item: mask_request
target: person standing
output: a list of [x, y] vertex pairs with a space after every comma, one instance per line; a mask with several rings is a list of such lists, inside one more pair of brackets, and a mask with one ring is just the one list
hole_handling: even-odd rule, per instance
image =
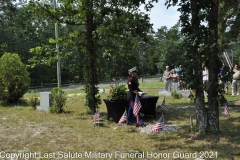
[[223, 62], [221, 69], [220, 67], [220, 72], [219, 77], [220, 75], [219, 83], [223, 85], [224, 88], [223, 89], [225, 92], [225, 94], [228, 94], [228, 72], [227, 68]]
[[179, 65], [179, 70], [178, 75], [181, 80], [183, 76], [183, 70], [182, 65]]
[[[136, 67], [132, 67], [134, 68], [129, 69], [129, 76], [128, 83], [127, 81], [129, 91], [127, 93], [127, 99], [129, 102], [128, 114], [127, 119], [127, 123], [128, 125], [132, 125], [133, 123], [133, 113], [135, 98], [139, 91], [140, 92], [142, 91], [139, 88], [139, 83], [137, 77], [137, 72], [138, 72]], [[136, 125], [138, 128], [139, 126], [143, 127], [145, 126], [143, 121], [140, 115], [140, 113], [138, 113], [137, 118], [138, 121]]]
[[171, 73], [169, 69], [169, 66], [166, 66], [166, 69], [163, 74], [165, 89], [167, 91], [171, 91]]
[[208, 82], [209, 78], [209, 74], [208, 69], [206, 66], [206, 64], [203, 68], [202, 74], [203, 78], [203, 84], [207, 82]]
[[181, 90], [186, 90], [186, 87], [184, 82], [183, 81], [183, 77], [184, 71], [182, 65], [179, 65], [180, 72], [179, 70], [178, 77], [179, 83], [178, 84], [179, 88], [183, 89]]
[[171, 76], [173, 89], [176, 93], [178, 90], [178, 75], [175, 69], [172, 69], [171, 74]]
[[235, 64], [233, 70], [234, 75], [233, 73], [232, 88], [232, 96], [237, 95], [235, 94], [239, 95], [240, 80], [240, 73], [239, 68], [237, 64]]

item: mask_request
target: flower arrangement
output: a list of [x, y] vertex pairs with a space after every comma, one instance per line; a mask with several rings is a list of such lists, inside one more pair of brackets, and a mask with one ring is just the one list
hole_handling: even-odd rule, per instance
[[127, 93], [126, 89], [125, 84], [121, 83], [121, 79], [117, 81], [117, 80], [113, 78], [114, 84], [110, 84], [111, 87], [109, 97], [110, 100], [126, 100]]

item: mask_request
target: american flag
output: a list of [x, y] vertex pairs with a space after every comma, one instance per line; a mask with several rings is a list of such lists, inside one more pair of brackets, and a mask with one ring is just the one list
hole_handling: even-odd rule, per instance
[[119, 121], [118, 124], [120, 124], [126, 121], [127, 119], [127, 114], [126, 109]]
[[154, 127], [152, 128], [151, 133], [158, 132], [158, 131], [163, 129], [164, 125], [163, 117], [162, 115]]
[[137, 95], [136, 94], [134, 105], [133, 113], [136, 117], [137, 116], [142, 106], [139, 99]]
[[100, 117], [100, 113], [97, 111], [94, 116], [92, 121], [94, 122]]
[[228, 103], [226, 101], [224, 108], [224, 113], [227, 117], [229, 114]]
[[161, 106], [164, 111], [165, 108], [165, 97], [162, 102]]

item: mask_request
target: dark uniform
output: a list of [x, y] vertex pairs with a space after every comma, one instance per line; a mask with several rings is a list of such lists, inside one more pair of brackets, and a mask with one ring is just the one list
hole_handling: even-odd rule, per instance
[[[127, 94], [127, 98], [129, 101], [129, 107], [128, 112], [127, 123], [128, 125], [132, 125], [133, 123], [133, 111], [134, 103], [136, 95], [134, 92], [135, 91], [136, 91], [140, 92], [138, 79], [135, 77], [131, 77], [133, 76], [129, 77], [128, 82], [128, 88], [129, 90]], [[137, 121], [138, 125], [143, 126], [144, 124], [144, 123], [141, 118], [140, 115], [140, 113], [138, 113]]]
[[139, 83], [137, 78], [135, 77], [129, 77], [128, 82], [128, 87], [129, 91], [127, 97], [128, 100], [130, 100], [134, 101], [136, 96], [137, 95], [133, 92], [135, 91], [141, 92], [141, 90], [139, 88]]

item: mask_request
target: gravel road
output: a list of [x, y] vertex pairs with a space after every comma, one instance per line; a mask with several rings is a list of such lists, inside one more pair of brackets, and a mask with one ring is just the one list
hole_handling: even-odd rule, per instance
[[[62, 86], [61, 88], [64, 90], [74, 90], [83, 89], [84, 87], [84, 85], [73, 85], [69, 86]], [[40, 89], [29, 89], [29, 92], [31, 92], [31, 90], [34, 90], [36, 92], [41, 92], [50, 91], [53, 89], [51, 88], [38, 88]], [[160, 78], [145, 78], [147, 79], [143, 79], [143, 82], [152, 82], [156, 81], [155, 82], [160, 80]], [[100, 88], [103, 86], [107, 86], [111, 83], [113, 83], [113, 81], [109, 82], [111, 81], [107, 82], [99, 82], [101, 83], [97, 86]], [[123, 83], [128, 81], [126, 80], [128, 79], [126, 79], [122, 80]], [[142, 79], [140, 77], [139, 82], [142, 82]]]

